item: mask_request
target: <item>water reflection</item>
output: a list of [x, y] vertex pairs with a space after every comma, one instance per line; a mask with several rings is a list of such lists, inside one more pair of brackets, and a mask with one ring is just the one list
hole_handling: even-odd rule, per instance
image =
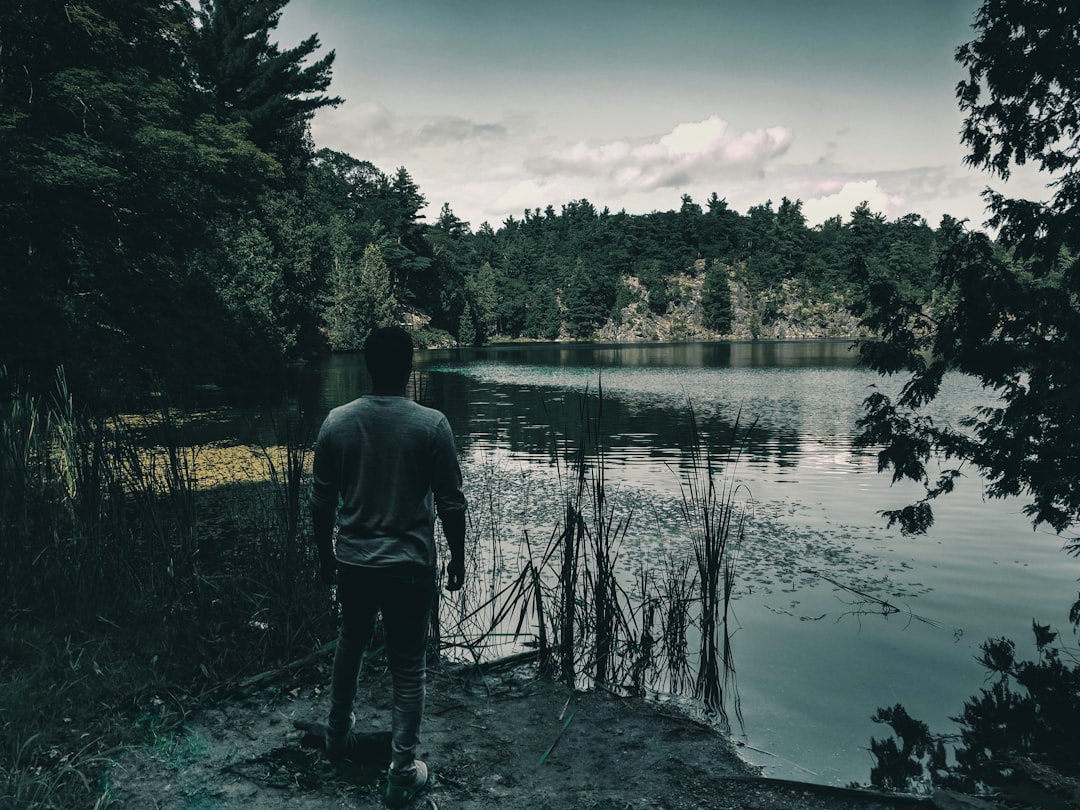
[[616, 465], [643, 459], [673, 459], [682, 456], [689, 441], [690, 407], [709, 445], [727, 446], [735, 435], [747, 456], [789, 467], [796, 464], [807, 437], [850, 438], [860, 402], [871, 379], [869, 373], [856, 368], [856, 357], [845, 340], [798, 343], [730, 343], [594, 346], [515, 346], [422, 353], [419, 365], [426, 379], [425, 400], [448, 414], [463, 450], [501, 448], [539, 458], [578, 436], [585, 408], [600, 418], [609, 460]]
[[[848, 341], [511, 347], [421, 352], [418, 357], [423, 401], [448, 413], [470, 478], [489, 476], [507, 517], [503, 533], [546, 538], [558, 519], [559, 485], [551, 470], [554, 457], [581, 432], [583, 407], [596, 415], [598, 388], [603, 387], [602, 430], [611, 482], [634, 511], [635, 521], [620, 558], [628, 568], [654, 564], [657, 552], [679, 539], [679, 473], [691, 467], [688, 401], [709, 443], [723, 448], [739, 423], [742, 453], [737, 474], [752, 497], [750, 538], [740, 555], [739, 633], [735, 641], [750, 743], [774, 754], [759, 761], [773, 774], [843, 784], [868, 778], [866, 743], [882, 730], [868, 720], [878, 706], [901, 702], [937, 730], [949, 731], [949, 720], [981, 683], [977, 645], [990, 636], [1029, 637], [1031, 617], [1060, 624], [1075, 592], [1075, 574], [1062, 565], [1057, 543], [1036, 537], [1016, 504], [984, 501], [979, 478], [972, 476], [939, 505], [937, 523], [925, 538], [900, 538], [884, 529], [879, 510], [908, 504], [913, 493], [891, 487], [888, 476], [877, 475], [874, 454], [854, 451], [850, 442], [870, 385], [894, 385], [859, 367]], [[306, 400], [321, 412], [360, 395], [369, 388], [359, 355], [338, 355], [319, 368], [317, 398]], [[939, 620], [941, 625], [853, 618], [848, 598], [810, 573], [813, 569]], [[950, 376], [933, 408], [935, 421], [953, 424], [988, 397], [972, 379]]]

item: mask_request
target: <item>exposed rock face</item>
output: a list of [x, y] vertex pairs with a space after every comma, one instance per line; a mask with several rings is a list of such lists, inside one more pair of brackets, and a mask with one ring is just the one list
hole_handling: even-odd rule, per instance
[[677, 293], [664, 314], [652, 313], [645, 299], [645, 291], [636, 278], [630, 278], [627, 283], [633, 299], [621, 312], [597, 331], [595, 339], [605, 342], [690, 341], [760, 339], [813, 339], [866, 337], [869, 333], [860, 327], [857, 318], [847, 311], [843, 295], [832, 293], [827, 300], [809, 297], [797, 283], [784, 282], [780, 287], [754, 296], [741, 281], [729, 278], [733, 318], [730, 333], [719, 333], [706, 329], [702, 322], [703, 309], [701, 303], [704, 272], [694, 275], [682, 275], [668, 279]]

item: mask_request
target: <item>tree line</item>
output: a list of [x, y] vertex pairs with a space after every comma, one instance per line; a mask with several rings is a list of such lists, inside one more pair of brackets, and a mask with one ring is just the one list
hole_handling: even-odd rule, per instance
[[[630, 215], [578, 200], [471, 228], [446, 204], [426, 223], [427, 200], [404, 166], [389, 173], [357, 157], [316, 147], [308, 126], [316, 111], [343, 101], [330, 93], [334, 52], [321, 55], [317, 35], [284, 49], [272, 39], [286, 0], [165, 0], [83, 0], [64, 3], [10, 0], [0, 12], [0, 365], [45, 389], [61, 364], [72, 388], [86, 397], [183, 388], [200, 382], [265, 380], [294, 358], [359, 347], [372, 326], [408, 319], [422, 343], [480, 343], [497, 339], [587, 339], [633, 302], [662, 314], [681, 296], [680, 276], [699, 275], [704, 324], [721, 337], [731, 326], [731, 279], [753, 294], [793, 283], [808, 297], [836, 294], [881, 340], [863, 345], [864, 362], [882, 373], [909, 376], [901, 396], [870, 398], [862, 441], [881, 450], [881, 468], [925, 484], [927, 498], [888, 517], [915, 532], [932, 521], [931, 502], [962, 474], [958, 464], [933, 478], [925, 464], [934, 454], [973, 463], [991, 479], [991, 495], [1033, 494], [1032, 518], [1060, 531], [1075, 522], [1080, 496], [1075, 472], [1077, 424], [1077, 175], [1078, 81], [1062, 67], [1061, 54], [1078, 50], [1076, 9], [985, 3], [976, 16], [976, 38], [956, 51], [970, 77], [957, 86], [969, 163], [1007, 180], [1012, 167], [1033, 162], [1047, 174], [1051, 198], [1044, 202], [1011, 199], [990, 189], [985, 195], [996, 239], [946, 216], [936, 229], [915, 214], [888, 221], [863, 203], [848, 216], [808, 228], [799, 200], [767, 201], [739, 214], [714, 192], [702, 206], [684, 194], [677, 209]], [[973, 375], [1002, 397], [1000, 407], [973, 416], [958, 430], [920, 416], [950, 368]]]
[[290, 49], [274, 43], [273, 34], [287, 0], [207, 0], [194, 8], [182, 0], [147, 5], [136, 0], [86, 0], [64, 4], [12, 0], [0, 14], [0, 364], [43, 382], [62, 364], [73, 387], [105, 395], [265, 376], [296, 357], [359, 347], [370, 328], [409, 317], [421, 342], [472, 344], [498, 339], [587, 339], [633, 299], [632, 277], [645, 306], [660, 314], [679, 298], [678, 275], [704, 275], [704, 324], [720, 336], [730, 328], [729, 276], [735, 272], [752, 292], [796, 279], [812, 292], [841, 289], [857, 295], [876, 276], [891, 275], [919, 296], [928, 296], [938, 233], [915, 214], [890, 222], [864, 205], [819, 227], [808, 228], [799, 201], [765, 202], [740, 215], [714, 192], [703, 207], [685, 194], [678, 209], [639, 215], [600, 209], [583, 199], [472, 228], [445, 203], [430, 223], [423, 214], [428, 202], [404, 166], [388, 173], [362, 159], [314, 145], [308, 127], [316, 110], [343, 102], [329, 93], [335, 53], [321, 54], [317, 35]]

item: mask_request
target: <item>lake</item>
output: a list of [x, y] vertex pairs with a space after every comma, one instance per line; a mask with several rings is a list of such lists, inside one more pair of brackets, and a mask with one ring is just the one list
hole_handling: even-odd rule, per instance
[[[658, 552], [685, 546], [686, 530], [679, 513], [680, 475], [689, 455], [689, 407], [710, 442], [728, 438], [737, 422], [743, 452], [738, 465], [723, 476], [737, 482], [749, 529], [740, 555], [733, 644], [744, 726], [732, 725], [745, 757], [773, 776], [834, 784], [869, 781], [869, 739], [891, 733], [869, 719], [878, 708], [900, 703], [937, 733], [956, 730], [950, 720], [985, 681], [976, 659], [980, 644], [990, 637], [1011, 637], [1024, 655], [1033, 653], [1031, 622], [1049, 623], [1069, 637], [1068, 608], [1076, 597], [1080, 563], [1061, 551], [1062, 540], [1049, 532], [1033, 530], [1018, 501], [984, 500], [980, 478], [973, 472], [935, 506], [936, 522], [927, 535], [909, 538], [887, 529], [878, 511], [911, 503], [918, 491], [876, 472], [876, 455], [851, 447], [863, 399], [875, 384], [890, 392], [898, 385], [858, 366], [849, 341], [616, 345], [531, 345], [420, 352], [424, 401], [446, 413], [456, 434], [473, 509], [497, 515], [501, 534], [547, 539], [560, 517], [561, 487], [552, 449], [579, 426], [582, 396], [589, 396], [593, 411], [601, 403], [608, 495], [630, 520], [619, 561], [628, 576], [657, 562]], [[359, 355], [338, 355], [325, 360], [316, 373], [318, 408], [325, 410], [363, 393], [366, 383]], [[935, 418], [954, 421], [988, 397], [971, 379], [950, 377], [934, 410]], [[901, 610], [888, 616], [868, 609], [849, 588], [885, 600]]]

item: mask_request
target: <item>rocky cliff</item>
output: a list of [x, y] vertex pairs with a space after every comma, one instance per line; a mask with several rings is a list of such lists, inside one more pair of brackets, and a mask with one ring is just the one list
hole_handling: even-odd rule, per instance
[[696, 272], [668, 278], [673, 300], [665, 312], [659, 315], [651, 311], [646, 300], [647, 292], [635, 277], [626, 280], [630, 302], [596, 332], [596, 340], [607, 342], [686, 341], [762, 339], [812, 339], [865, 337], [869, 334], [859, 326], [858, 319], [848, 311], [842, 293], [833, 293], [825, 298], [811, 295], [797, 282], [784, 282], [780, 287], [755, 294], [731, 273], [729, 279], [732, 307], [732, 326], [728, 333], [715, 332], [703, 327], [702, 289], [704, 285], [703, 267]]

